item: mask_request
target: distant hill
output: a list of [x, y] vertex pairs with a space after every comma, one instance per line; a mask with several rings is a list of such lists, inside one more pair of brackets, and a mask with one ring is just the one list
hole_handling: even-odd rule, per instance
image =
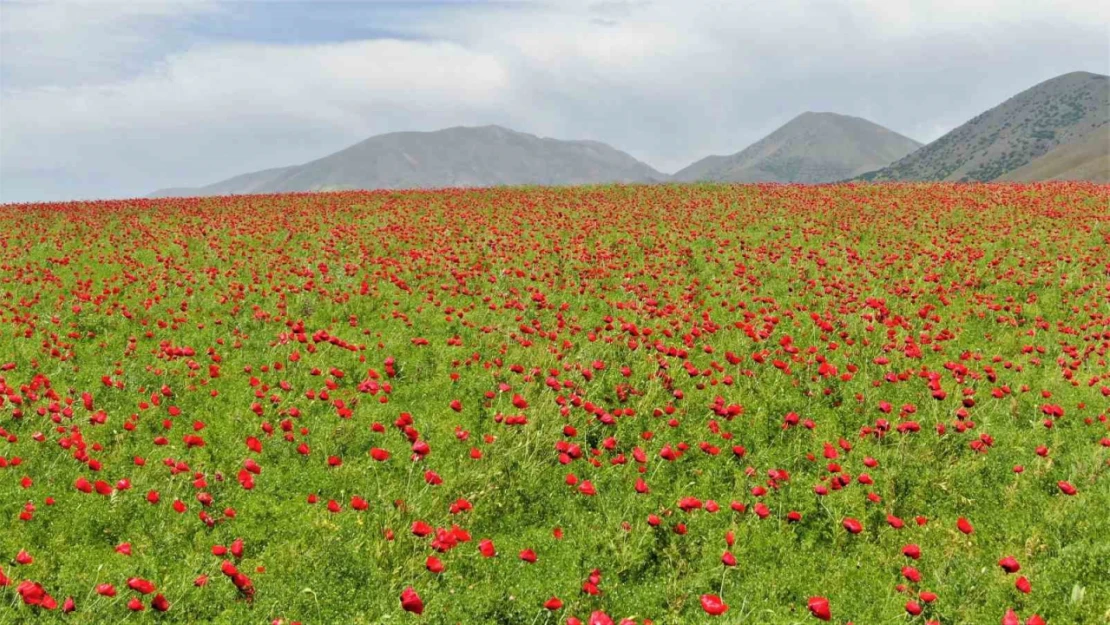
[[676, 180], [685, 181], [705, 180], [739, 182], [780, 182], [817, 183], [838, 181], [880, 168], [916, 150], [921, 144], [886, 128], [861, 118], [831, 113], [806, 112], [796, 117], [767, 136], [738, 153], [728, 156], [708, 156], [673, 174]]
[[334, 154], [300, 165], [245, 174], [204, 187], [162, 189], [151, 197], [170, 197], [327, 190], [468, 187], [507, 185], [566, 185], [604, 183], [662, 182], [670, 178], [621, 151], [596, 141], [568, 141], [544, 138], [495, 126], [456, 127], [430, 132], [395, 132], [372, 137]]
[[1059, 146], [1081, 142], [1088, 135], [1110, 123], [1110, 76], [1085, 72], [1073, 72], [1042, 82], [979, 115], [933, 142], [885, 168], [860, 176], [861, 180], [878, 181], [984, 181], [995, 180], [1045, 155]]
[[273, 182], [285, 173], [291, 171], [294, 167], [271, 169], [240, 175], [218, 183], [199, 188], [170, 188], [157, 191], [150, 197], [184, 197], [200, 195], [223, 195], [261, 193], [266, 193], [265, 189], [266, 185]]
[[1106, 183], [1110, 182], [1110, 123], [1090, 133], [1083, 139], [1059, 146], [1040, 157], [1002, 176], [997, 180], [1006, 181], [1075, 180], [1082, 180]]

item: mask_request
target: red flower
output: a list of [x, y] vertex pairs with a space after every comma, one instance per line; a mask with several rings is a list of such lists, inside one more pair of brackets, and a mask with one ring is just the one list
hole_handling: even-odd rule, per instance
[[700, 598], [701, 605], [704, 611], [710, 615], [717, 616], [724, 614], [729, 609], [719, 596], [711, 594], [703, 594]]
[[140, 578], [128, 578], [128, 587], [142, 594], [149, 594], [155, 591], [155, 587], [151, 581]]
[[849, 517], [845, 518], [842, 524], [847, 531], [852, 534], [858, 534], [862, 532], [863, 528], [862, 524], [857, 520], [853, 518]]
[[553, 596], [544, 603], [545, 608], [551, 611], [556, 611], [562, 608], [564, 604], [559, 598]]
[[478, 547], [479, 551], [483, 557], [488, 558], [494, 557], [497, 554], [492, 540], [488, 539], [484, 539], [479, 542]]
[[959, 517], [957, 521], [957, 527], [959, 531], [967, 535], [973, 534], [974, 529], [970, 522], [964, 517]]
[[400, 600], [403, 610], [414, 613], [418, 615], [422, 614], [424, 610], [424, 605], [422, 600], [415, 590], [410, 586], [403, 591], [400, 596]]
[[807, 607], [812, 615], [816, 618], [823, 621], [829, 621], [831, 618], [830, 604], [827, 598], [819, 596], [809, 597]]

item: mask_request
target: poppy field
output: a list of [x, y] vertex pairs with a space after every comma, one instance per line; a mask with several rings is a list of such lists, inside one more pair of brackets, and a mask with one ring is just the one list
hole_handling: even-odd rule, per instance
[[0, 206], [0, 623], [565, 624], [806, 623], [1110, 624], [1110, 186], [1080, 183], [1022, 185], [681, 185], [356, 192]]

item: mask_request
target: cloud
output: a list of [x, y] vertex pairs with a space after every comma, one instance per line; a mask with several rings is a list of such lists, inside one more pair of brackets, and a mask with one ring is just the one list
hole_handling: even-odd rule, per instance
[[92, 172], [129, 183], [123, 193], [146, 193], [153, 185], [198, 184], [242, 171], [302, 161], [366, 136], [398, 128], [466, 124], [486, 110], [495, 110], [508, 80], [497, 58], [467, 50], [454, 43], [377, 40], [303, 46], [236, 44], [200, 47], [168, 57], [144, 75], [112, 83], [28, 89], [5, 94], [0, 126], [4, 170]]
[[[0, 201], [138, 195], [158, 187], [203, 184], [252, 170], [307, 161], [381, 132], [497, 123], [540, 135], [603, 140], [669, 172], [709, 153], [733, 153], [806, 109], [859, 115], [925, 142], [1034, 83], [1074, 69], [1107, 72], [1106, 26], [1110, 13], [1103, 3], [972, 0], [683, 3], [654, 1], [552, 4], [330, 5], [328, 12], [313, 11], [312, 5], [284, 5], [282, 12], [259, 5], [193, 4], [1, 5], [0, 104]], [[271, 15], [264, 42], [257, 37], [259, 15]], [[295, 37], [309, 19], [314, 20], [311, 41]]]
[[0, 2], [0, 74], [4, 90], [15, 84], [20, 88], [93, 84], [141, 73], [152, 58], [183, 44], [186, 38], [181, 32], [181, 26], [196, 17], [220, 13], [220, 6], [207, 0], [184, 2], [154, 2], [139, 0], [128, 2], [99, 2], [88, 0], [79, 2]]

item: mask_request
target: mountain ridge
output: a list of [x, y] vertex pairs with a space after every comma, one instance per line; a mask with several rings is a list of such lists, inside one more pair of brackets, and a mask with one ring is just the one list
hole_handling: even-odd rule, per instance
[[1027, 164], [1061, 145], [1081, 140], [1088, 134], [1110, 122], [1110, 76], [1079, 71], [1060, 75], [1037, 84], [974, 117], [926, 146], [885, 167], [857, 177], [865, 181], [987, 181], [996, 179]]
[[786, 182], [817, 183], [832, 182], [864, 173], [893, 162], [920, 147], [921, 143], [863, 118], [835, 113], [808, 111], [800, 114], [759, 140], [740, 151], [730, 155], [712, 155], [695, 162], [674, 174], [673, 179], [680, 181], [708, 180], [730, 182]]
[[536, 136], [495, 125], [481, 126], [456, 126], [434, 131], [404, 131], [375, 135], [329, 155], [299, 165], [275, 168], [243, 174], [212, 184], [193, 188], [167, 188], [155, 192], [150, 197], [169, 197], [327, 190], [474, 187], [535, 184], [552, 186], [599, 183], [666, 182], [670, 178], [628, 154], [601, 142], [590, 140], [563, 140]]

